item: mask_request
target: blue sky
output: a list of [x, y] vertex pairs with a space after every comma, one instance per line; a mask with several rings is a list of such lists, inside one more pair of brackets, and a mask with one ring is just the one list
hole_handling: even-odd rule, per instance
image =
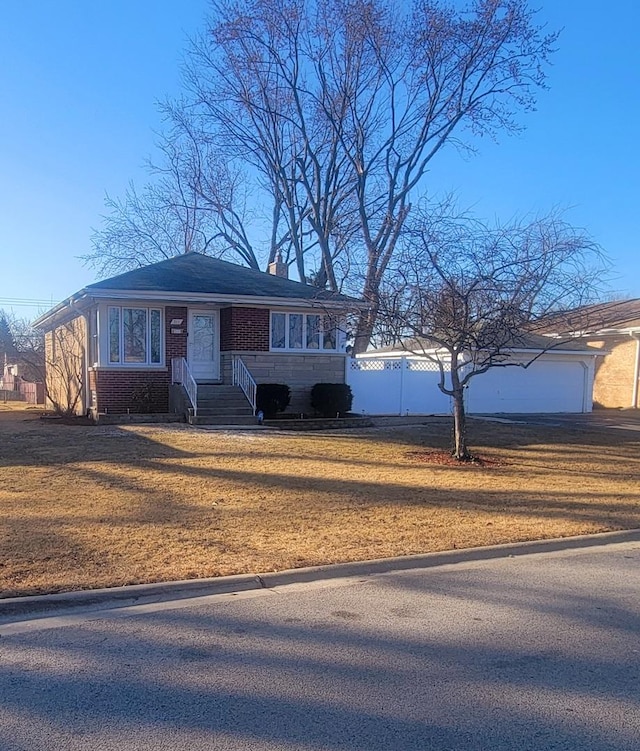
[[[100, 226], [105, 194], [122, 195], [129, 181], [144, 182], [143, 160], [153, 152], [154, 132], [160, 125], [155, 102], [180, 91], [180, 61], [187, 37], [199, 29], [207, 9], [207, 0], [111, 0], [106, 4], [77, 0], [0, 0], [0, 306], [21, 316], [34, 316], [39, 308], [11, 302], [23, 299], [38, 300], [42, 310], [94, 280], [94, 273], [77, 258], [89, 251], [92, 228]], [[635, 0], [618, 0], [614, 11], [596, 0], [537, 0], [540, 20], [563, 30], [549, 75], [549, 90], [540, 93], [537, 111], [525, 117], [526, 131], [521, 135], [480, 142], [478, 155], [465, 159], [452, 152], [437, 157], [430, 176], [429, 192], [456, 192], [461, 206], [470, 207], [481, 217], [501, 220], [562, 207], [571, 223], [586, 228], [610, 256], [617, 276], [613, 287], [618, 294], [640, 297], [640, 241], [639, 178], [640, 60], [636, 36], [640, 23], [640, 4]]]

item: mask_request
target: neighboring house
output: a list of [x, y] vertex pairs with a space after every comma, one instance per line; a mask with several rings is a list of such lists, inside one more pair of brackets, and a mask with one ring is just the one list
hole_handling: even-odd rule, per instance
[[[292, 389], [291, 411], [309, 411], [309, 391], [315, 382], [344, 382], [346, 361], [344, 323], [346, 314], [362, 306], [358, 300], [286, 279], [287, 267], [280, 259], [271, 265], [268, 274], [196, 253], [189, 253], [118, 275], [86, 287], [39, 318], [34, 324], [45, 332], [48, 388], [63, 401], [75, 388], [79, 393], [75, 413], [125, 413], [139, 410], [141, 394], [153, 394], [153, 411], [169, 411], [171, 384], [179, 381], [187, 388], [191, 376], [199, 386], [236, 383], [240, 359], [256, 383], [285, 383]], [[210, 401], [223, 392], [208, 388], [207, 397]], [[188, 368], [186, 377], [180, 368]]]
[[580, 336], [581, 341], [598, 350], [594, 381], [593, 400], [595, 405], [612, 408], [640, 408], [640, 298], [627, 300], [613, 301], [583, 307], [557, 315], [544, 325], [545, 332], [562, 336], [568, 332]]
[[6, 357], [3, 367], [1, 377], [6, 383], [12, 379], [21, 379], [28, 382], [38, 382], [42, 380], [42, 376], [44, 369], [44, 358], [38, 357], [38, 362], [33, 362], [23, 359], [19, 354], [10, 359]]
[[33, 404], [45, 404], [43, 379], [44, 367], [44, 358], [35, 353], [33, 360], [26, 360], [19, 354], [14, 355], [11, 361], [5, 356], [5, 361], [0, 376], [0, 389], [4, 392], [13, 392], [15, 397]]
[[[524, 333], [515, 345], [508, 349], [505, 361], [511, 365], [493, 367], [471, 379], [465, 393], [466, 408], [469, 413], [534, 413], [589, 412], [592, 408], [592, 391], [596, 353], [583, 342], [569, 341], [547, 350], [550, 342], [547, 337]], [[423, 357], [418, 355], [422, 350], [421, 345], [413, 346], [408, 342], [404, 349], [386, 348], [365, 352], [350, 363], [348, 379], [354, 394], [353, 411], [374, 414], [438, 414], [452, 411], [450, 400], [438, 388], [440, 372], [437, 360], [442, 360], [445, 371], [445, 385], [450, 386], [446, 353], [425, 346]]]

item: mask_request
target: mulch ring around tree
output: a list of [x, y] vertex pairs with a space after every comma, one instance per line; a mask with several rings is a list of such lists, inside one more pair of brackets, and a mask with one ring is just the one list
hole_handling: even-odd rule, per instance
[[501, 458], [491, 458], [479, 456], [472, 456], [472, 458], [466, 461], [460, 461], [453, 456], [450, 451], [439, 449], [431, 449], [427, 450], [406, 452], [405, 457], [427, 464], [450, 467], [471, 468], [484, 468], [488, 469], [506, 466], [508, 462]]

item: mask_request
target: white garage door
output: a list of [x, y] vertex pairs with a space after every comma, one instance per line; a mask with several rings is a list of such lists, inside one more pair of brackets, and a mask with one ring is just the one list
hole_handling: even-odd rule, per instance
[[515, 367], [497, 367], [473, 378], [468, 388], [467, 399], [467, 411], [473, 413], [528, 413], [583, 412], [590, 407], [585, 391], [588, 387], [588, 372], [581, 360], [564, 361], [541, 358], [527, 368]]

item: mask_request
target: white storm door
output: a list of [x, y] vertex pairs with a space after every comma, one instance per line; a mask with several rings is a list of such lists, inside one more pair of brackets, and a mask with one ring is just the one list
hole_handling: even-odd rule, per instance
[[189, 314], [188, 343], [188, 361], [191, 372], [196, 381], [219, 380], [220, 375], [219, 358], [219, 320], [217, 311], [190, 309]]

